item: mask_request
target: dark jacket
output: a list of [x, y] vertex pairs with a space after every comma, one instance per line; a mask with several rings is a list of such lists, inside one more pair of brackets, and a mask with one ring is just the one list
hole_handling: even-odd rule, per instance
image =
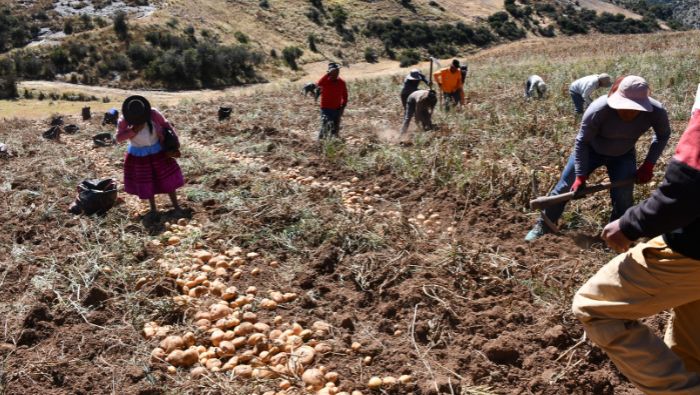
[[680, 139], [675, 153], [667, 168], [663, 182], [652, 194], [650, 198], [628, 210], [620, 221], [621, 230], [629, 240], [635, 240], [641, 237], [655, 237], [662, 234], [665, 241], [670, 248], [679, 253], [691, 258], [700, 260], [700, 110], [696, 110], [693, 114], [687, 128]]

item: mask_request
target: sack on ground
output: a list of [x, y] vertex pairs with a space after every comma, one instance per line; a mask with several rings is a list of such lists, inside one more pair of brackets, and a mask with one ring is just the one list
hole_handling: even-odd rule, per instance
[[105, 132], [106, 133], [101, 133], [94, 135], [92, 139], [93, 139], [94, 145], [97, 147], [103, 147], [110, 146], [116, 144], [116, 141], [112, 135], [112, 134]]
[[98, 214], [103, 214], [113, 207], [117, 200], [117, 181], [113, 179], [109, 178], [104, 180], [94, 179], [83, 180], [78, 186], [78, 195], [74, 203], [69, 207], [69, 211], [75, 214], [83, 213], [87, 215]]

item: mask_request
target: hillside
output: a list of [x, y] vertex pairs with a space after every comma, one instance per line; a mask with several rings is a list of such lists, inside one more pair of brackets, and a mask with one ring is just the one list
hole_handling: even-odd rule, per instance
[[0, 74], [23, 80], [49, 80], [124, 88], [192, 89], [217, 88], [283, 79], [299, 79], [302, 75], [297, 65], [330, 60], [347, 64], [384, 59], [398, 59], [405, 67], [414, 64], [430, 55], [445, 58], [462, 55], [484, 48], [530, 37], [549, 37], [600, 32], [613, 34], [653, 32], [661, 28], [653, 18], [614, 16], [610, 12], [615, 6], [591, 0], [583, 4], [591, 9], [553, 0], [541, 1], [530, 4], [513, 0], [468, 2], [397, 0], [363, 1], [302, 0], [284, 1], [241, 1], [205, 0], [194, 2], [182, 0], [164, 1], [94, 1], [77, 2], [64, 1], [56, 3], [49, 1], [18, 3], [4, 1], [3, 15], [5, 19], [0, 30], [5, 55], [0, 57]]
[[[636, 188], [636, 200], [644, 199], [660, 180], [687, 119], [698, 81], [694, 79], [700, 60], [686, 49], [700, 46], [700, 33], [680, 33], [535, 39], [498, 46], [467, 57], [473, 74], [466, 86], [467, 105], [459, 112], [436, 111], [437, 131], [398, 136], [400, 76], [353, 80], [340, 140], [317, 143], [318, 107], [288, 84], [207, 101], [189, 100], [159, 107], [178, 129], [183, 145], [180, 161], [187, 183], [177, 192], [186, 212], [171, 212], [165, 198], [157, 200], [164, 213], [154, 221], [144, 216], [147, 204], [119, 190], [123, 200], [102, 217], [75, 216], [66, 212], [83, 178], [113, 177], [121, 182], [124, 146], [94, 147], [90, 136], [113, 129], [96, 119], [82, 121], [77, 111], [60, 115], [81, 129], [56, 141], [40, 138], [51, 119], [8, 119], [0, 125], [0, 139], [10, 150], [0, 158], [0, 257], [0, 314], [5, 318], [0, 336], [0, 393], [240, 394], [291, 395], [314, 394], [531, 394], [630, 395], [638, 393], [586, 337], [570, 310], [572, 293], [614, 254], [597, 237], [611, 210], [605, 192], [572, 203], [567, 210], [560, 233], [527, 245], [521, 240], [539, 213], [527, 209], [527, 201], [551, 188], [570, 151], [577, 128], [566, 88], [571, 79], [601, 70], [617, 76], [631, 72], [645, 77], [670, 114], [674, 134], [655, 171], [653, 184]], [[539, 73], [552, 88], [544, 100], [526, 101], [521, 97], [526, 76]], [[230, 120], [215, 119], [219, 103], [235, 103]], [[660, 334], [667, 314], [644, 321]], [[603, 171], [592, 174], [591, 183], [606, 179]], [[642, 151], [650, 144], [648, 134], [637, 147]], [[380, 377], [380, 388], [368, 385]]]

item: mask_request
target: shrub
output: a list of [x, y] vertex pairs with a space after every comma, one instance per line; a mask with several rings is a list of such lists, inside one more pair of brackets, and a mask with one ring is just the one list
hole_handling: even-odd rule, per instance
[[55, 67], [58, 72], [63, 73], [70, 71], [71, 61], [68, 52], [62, 47], [54, 47], [49, 56], [52, 63]]
[[139, 44], [132, 44], [127, 51], [127, 54], [133, 65], [137, 69], [142, 69], [146, 68], [149, 63], [157, 56], [156, 52], [154, 48]]
[[421, 58], [418, 52], [412, 49], [408, 49], [401, 52], [399, 59], [400, 63], [400, 67], [407, 67], [419, 63]]
[[63, 28], [63, 32], [67, 35], [70, 35], [74, 33], [73, 23], [72, 19], [66, 19], [64, 22]]
[[500, 36], [509, 40], [517, 40], [525, 37], [526, 33], [523, 29], [519, 28], [515, 23], [509, 20], [508, 13], [501, 11], [488, 17], [488, 22], [492, 29]]
[[237, 31], [234, 33], [234, 37], [238, 40], [238, 42], [242, 44], [246, 44], [249, 43], [249, 37], [245, 34], [239, 31]]
[[19, 92], [18, 92], [16, 76], [13, 74], [8, 74], [1, 78], [0, 79], [0, 99], [14, 99], [19, 97]]
[[106, 63], [110, 70], [119, 71], [119, 72], [128, 71], [131, 67], [131, 63], [129, 57], [123, 53], [118, 52], [113, 54], [106, 59]]
[[298, 58], [300, 58], [303, 54], [303, 50], [295, 46], [290, 46], [283, 49], [282, 55], [285, 61], [291, 69], [296, 70], [299, 68], [296, 62]]
[[127, 40], [129, 36], [129, 29], [127, 17], [126, 13], [122, 11], [118, 11], [115, 15], [113, 19], [113, 24], [114, 30], [118, 38], [123, 41]]
[[318, 52], [318, 50], [316, 44], [316, 38], [314, 34], [309, 34], [307, 37], [309, 48], [312, 52]]
[[378, 61], [378, 57], [375, 51], [372, 47], [366, 47], [364, 51], [364, 58], [366, 62], [371, 63], [375, 63]]
[[322, 25], [321, 19], [321, 15], [319, 11], [315, 8], [309, 8], [305, 14], [311, 21], [318, 25]]
[[331, 14], [331, 24], [335, 27], [337, 31], [341, 32], [344, 30], [344, 26], [348, 18], [348, 14], [342, 6], [338, 5], [332, 9]]
[[369, 21], [363, 33], [365, 36], [379, 38], [384, 44], [385, 51], [389, 54], [392, 48], [416, 48], [439, 47], [447, 47], [451, 45], [464, 45], [471, 44], [482, 47], [496, 40], [493, 34], [485, 27], [472, 28], [463, 23], [451, 24], [428, 24], [423, 22], [411, 23], [405, 23], [399, 18], [394, 18], [390, 21]]
[[551, 25], [549, 25], [545, 27], [539, 27], [538, 30], [539, 34], [543, 36], [544, 37], [554, 37], [555, 35], [554, 27]]
[[268, 0], [262, 0], [259, 2], [259, 6], [264, 9], [269, 9], [270, 7]]

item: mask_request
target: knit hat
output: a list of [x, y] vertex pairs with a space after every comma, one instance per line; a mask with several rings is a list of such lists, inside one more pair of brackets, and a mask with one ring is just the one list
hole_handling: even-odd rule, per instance
[[151, 111], [151, 106], [147, 99], [141, 96], [135, 95], [127, 98], [122, 105], [122, 112], [125, 120], [131, 125], [137, 125], [145, 123], [149, 120]]
[[406, 78], [409, 80], [420, 80], [421, 78], [421, 74], [419, 69], [412, 69], [409, 73], [409, 74]]
[[341, 66], [338, 63], [334, 62], [330, 62], [328, 65], [328, 72], [330, 72], [337, 69], [340, 69]]
[[653, 111], [653, 106], [650, 100], [649, 95], [650, 90], [647, 82], [644, 78], [637, 76], [627, 76], [621, 81], [617, 90], [609, 96], [607, 102], [610, 107], [614, 109], [623, 109], [649, 112]]

